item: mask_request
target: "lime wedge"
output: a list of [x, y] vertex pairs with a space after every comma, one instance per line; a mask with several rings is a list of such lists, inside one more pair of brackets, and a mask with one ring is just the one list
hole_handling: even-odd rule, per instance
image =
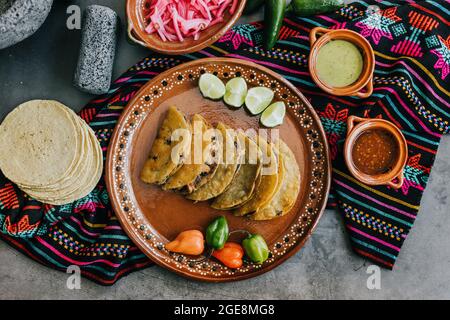
[[247, 92], [247, 85], [245, 80], [241, 77], [237, 77], [228, 81], [226, 85], [226, 91], [224, 96], [224, 100], [226, 104], [237, 108], [241, 107], [244, 103]]
[[269, 128], [277, 126], [283, 123], [284, 117], [285, 117], [286, 109], [284, 102], [275, 102], [265, 109], [261, 116], [260, 122], [266, 127], [270, 127]]
[[254, 87], [249, 90], [245, 99], [245, 104], [249, 111], [254, 115], [256, 115], [264, 111], [271, 102], [274, 96], [273, 91], [268, 88], [264, 87]]
[[225, 86], [221, 80], [217, 77], [212, 74], [206, 73], [202, 75], [201, 74], [199, 81], [199, 85], [200, 91], [205, 98], [209, 98], [215, 100], [221, 99], [224, 96], [225, 92]]

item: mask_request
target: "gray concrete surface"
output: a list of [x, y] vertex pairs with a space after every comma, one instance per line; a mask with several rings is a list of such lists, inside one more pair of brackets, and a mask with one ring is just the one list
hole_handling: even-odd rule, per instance
[[[221, 299], [428, 299], [450, 299], [450, 217], [449, 213], [450, 177], [450, 137], [444, 137], [431, 176], [429, 185], [425, 193], [418, 219], [404, 246], [394, 271], [381, 270], [381, 290], [369, 290], [366, 285], [368, 277], [367, 270], [370, 263], [352, 253], [339, 214], [334, 211], [326, 211], [315, 232], [302, 250], [278, 268], [259, 277], [241, 282], [224, 284], [205, 284], [184, 279], [158, 267], [153, 267], [127, 276], [111, 287], [101, 287], [87, 280], [82, 281], [80, 290], [69, 290], [66, 286], [67, 275], [44, 267], [19, 254], [4, 243], [0, 241], [0, 299]], [[76, 90], [71, 84], [79, 47], [79, 31], [68, 31], [65, 27], [65, 10], [69, 4], [76, 3], [84, 7], [92, 3], [110, 6], [116, 10], [124, 21], [123, 0], [64, 1], [58, 0], [45, 24], [34, 36], [15, 46], [0, 52], [0, 118], [20, 102], [34, 98], [55, 98], [78, 110], [92, 97]], [[114, 77], [149, 53], [144, 49], [131, 46], [126, 42], [123, 31], [118, 46]], [[256, 20], [261, 14], [245, 17], [242, 21]]]

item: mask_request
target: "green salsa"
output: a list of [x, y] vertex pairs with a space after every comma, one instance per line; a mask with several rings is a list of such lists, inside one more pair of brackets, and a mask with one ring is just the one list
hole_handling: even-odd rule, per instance
[[316, 67], [319, 79], [328, 86], [340, 88], [348, 86], [356, 82], [359, 78], [362, 72], [364, 63], [362, 55], [358, 47], [349, 41], [341, 40], [332, 40], [319, 49], [316, 62]]

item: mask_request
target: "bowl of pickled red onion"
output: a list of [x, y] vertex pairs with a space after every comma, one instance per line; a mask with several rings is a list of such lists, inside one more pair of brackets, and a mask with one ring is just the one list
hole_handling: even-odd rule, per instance
[[127, 0], [128, 36], [134, 42], [160, 53], [174, 55], [196, 52], [208, 46], [218, 40], [225, 32], [229, 30], [240, 17], [245, 6], [246, 0]]

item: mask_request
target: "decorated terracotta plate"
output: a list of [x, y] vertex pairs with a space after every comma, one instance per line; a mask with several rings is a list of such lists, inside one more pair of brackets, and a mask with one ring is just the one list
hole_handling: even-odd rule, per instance
[[[189, 278], [214, 282], [234, 281], [253, 277], [268, 271], [279, 265], [300, 249], [313, 231], [325, 207], [331, 177], [328, 150], [324, 132], [317, 115], [303, 95], [290, 83], [279, 75], [259, 65], [241, 60], [225, 58], [206, 58], [183, 64], [164, 72], [147, 83], [128, 104], [115, 129], [109, 148], [106, 169], [107, 186], [113, 207], [124, 229], [137, 246], [152, 260], [159, 265]], [[198, 87], [198, 81], [201, 74], [206, 72], [215, 74], [225, 82], [233, 77], [242, 76], [250, 86], [267, 86], [275, 92], [275, 101], [284, 101], [288, 110], [283, 124], [278, 127], [280, 135], [294, 153], [300, 169], [301, 180], [300, 191], [294, 207], [287, 215], [267, 221], [253, 221], [246, 218], [233, 216], [231, 212], [212, 209], [207, 201], [195, 203], [174, 192], [162, 190], [159, 186], [146, 184], [140, 180], [140, 173], [169, 106], [174, 105], [190, 117], [198, 112], [212, 124], [221, 121], [233, 128], [260, 129], [259, 116], [252, 116], [243, 108], [231, 109], [221, 101], [214, 101], [203, 98]], [[174, 239], [180, 232], [192, 229], [205, 230], [208, 224], [218, 215], [226, 215], [231, 231], [242, 229], [261, 234], [267, 241], [270, 251], [269, 259], [261, 265], [246, 262], [241, 268], [234, 270], [227, 268], [212, 258], [200, 263], [192, 263], [192, 257], [168, 252], [164, 247], [167, 242]]]

